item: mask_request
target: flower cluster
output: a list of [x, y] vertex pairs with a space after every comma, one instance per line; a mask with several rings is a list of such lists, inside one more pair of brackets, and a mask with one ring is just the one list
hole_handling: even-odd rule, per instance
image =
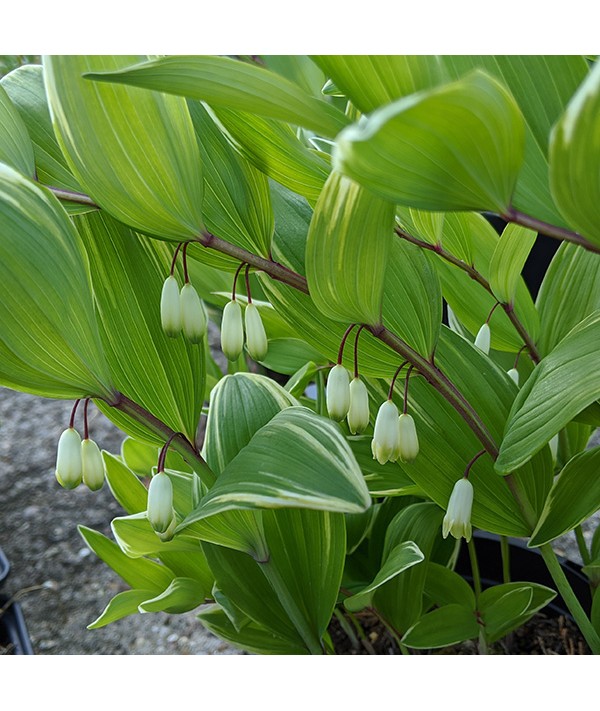
[[250, 356], [257, 361], [263, 361], [268, 351], [268, 340], [258, 308], [250, 301], [246, 306], [243, 320], [241, 307], [237, 299], [232, 299], [224, 307], [221, 328], [221, 348], [228, 360], [233, 361], [237, 360], [243, 351], [244, 343], [244, 330], [245, 332], [246, 348]]
[[62, 432], [58, 442], [55, 475], [57, 480], [62, 487], [68, 489], [75, 489], [82, 481], [91, 491], [98, 491], [104, 485], [105, 473], [104, 460], [97, 444], [88, 437], [87, 414], [88, 399], [85, 404], [84, 425], [85, 434], [83, 440], [73, 425], [74, 415], [79, 401], [78, 399], [73, 410], [69, 427]]
[[191, 343], [201, 343], [207, 331], [208, 319], [206, 308], [192, 284], [187, 281], [180, 290], [175, 276], [171, 275], [164, 281], [161, 297], [160, 308], [162, 328], [168, 337], [175, 338], [182, 332]]

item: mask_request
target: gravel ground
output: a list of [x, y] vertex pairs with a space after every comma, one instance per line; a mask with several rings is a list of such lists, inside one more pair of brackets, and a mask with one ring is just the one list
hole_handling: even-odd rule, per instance
[[[41, 587], [21, 595], [20, 599], [35, 653], [43, 655], [77, 654], [130, 655], [219, 655], [240, 653], [205, 630], [196, 619], [194, 612], [181, 615], [152, 614], [131, 616], [98, 630], [88, 631], [85, 626], [93, 621], [112, 597], [126, 587], [113, 572], [90, 552], [77, 532], [76, 525], [80, 523], [110, 535], [109, 522], [122, 511], [106, 487], [94, 494], [82, 486], [72, 491], [65, 491], [57, 483], [54, 476], [56, 443], [61, 432], [67, 425], [72, 402], [44, 399], [0, 388], [0, 543], [12, 564], [11, 573], [3, 588], [10, 593], [32, 586]], [[123, 436], [101, 413], [91, 406], [90, 433], [102, 448], [118, 454]], [[573, 536], [567, 536], [556, 543], [557, 551], [575, 560], [580, 560]]]

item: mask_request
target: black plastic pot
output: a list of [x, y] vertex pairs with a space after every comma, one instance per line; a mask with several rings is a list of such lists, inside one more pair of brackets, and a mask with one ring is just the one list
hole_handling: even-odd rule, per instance
[[[34, 655], [21, 607], [17, 602], [12, 602], [9, 594], [2, 594], [0, 598], [0, 654], [25, 655]], [[2, 586], [10, 571], [10, 563], [0, 547], [0, 586]]]
[[[540, 584], [556, 590], [556, 587], [539, 550], [528, 548], [524, 541], [509, 538], [510, 560], [510, 580], [515, 581], [527, 581]], [[476, 530], [473, 537], [480, 571], [482, 587], [485, 588], [502, 583], [503, 579], [500, 540], [498, 536]], [[559, 558], [561, 566], [575, 594], [588, 615], [591, 609], [591, 596], [588, 578], [581, 572], [580, 566], [564, 558]], [[472, 582], [471, 567], [467, 547], [463, 544], [458, 559], [456, 569], [467, 581]], [[544, 610], [559, 615], [572, 616], [559, 593]]]

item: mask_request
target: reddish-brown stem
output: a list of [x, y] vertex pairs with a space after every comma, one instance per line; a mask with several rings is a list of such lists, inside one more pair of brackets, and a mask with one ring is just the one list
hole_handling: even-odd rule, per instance
[[403, 407], [403, 414], [407, 414], [408, 410], [408, 396], [409, 378], [412, 371], [415, 366], [411, 364], [408, 369], [405, 378], [404, 394]]
[[357, 331], [355, 336], [354, 347], [354, 378], [359, 378], [358, 363], [358, 346], [360, 333], [364, 329], [365, 325], [360, 325]]
[[395, 383], [402, 369], [406, 365], [411, 361], [405, 360], [396, 370], [391, 381], [390, 386], [388, 393], [388, 400], [392, 400]]
[[351, 324], [346, 330], [342, 338], [339, 349], [338, 354], [337, 363], [338, 365], [342, 363], [344, 347], [347, 340], [352, 330], [357, 324]]
[[237, 282], [239, 275], [241, 271], [244, 267], [246, 263], [245, 262], [241, 262], [235, 273], [233, 282], [232, 291], [232, 301], [236, 301], [236, 294]]
[[183, 433], [177, 432], [172, 432], [169, 436], [166, 442], [160, 451], [157, 464], [157, 472], [161, 472], [164, 471], [167, 452], [170, 445], [174, 438], [179, 436], [184, 437]]
[[187, 284], [189, 283], [189, 279], [187, 259], [187, 249], [190, 243], [186, 242], [183, 246], [182, 254], [183, 260], [182, 258], [183, 263], [184, 275], [184, 283]]
[[81, 399], [77, 399], [74, 404], [71, 413], [69, 423], [69, 428], [74, 428], [74, 422], [77, 409]]
[[249, 279], [249, 275], [250, 265], [248, 264], [246, 265], [245, 274], [246, 294], [248, 303], [251, 304], [252, 302], [250, 284]]
[[172, 259], [170, 271], [170, 275], [173, 276], [174, 274], [176, 263], [177, 257], [179, 252], [182, 247], [183, 243], [179, 243], [176, 248]]
[[464, 478], [468, 478], [470, 471], [471, 468], [477, 460], [485, 454], [486, 454], [486, 450], [484, 449], [480, 451], [467, 463], [463, 476]]
[[88, 409], [90, 398], [86, 398], [84, 404], [84, 412], [83, 416], [84, 426], [84, 439], [89, 439], [88, 413]]
[[493, 315], [493, 314], [497, 307], [501, 305], [501, 302], [497, 301], [490, 311], [487, 318], [485, 323], [489, 325], [489, 323]]

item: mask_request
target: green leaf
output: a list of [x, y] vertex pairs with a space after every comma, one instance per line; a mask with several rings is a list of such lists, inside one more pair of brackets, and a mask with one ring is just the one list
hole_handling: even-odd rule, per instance
[[165, 612], [171, 614], [180, 614], [194, 609], [203, 603], [206, 596], [210, 589], [207, 591], [199, 584], [198, 580], [184, 577], [175, 577], [166, 589], [158, 595], [144, 600], [139, 605], [139, 611], [143, 613], [156, 612]]
[[537, 234], [533, 231], [515, 224], [509, 224], [504, 230], [497, 244], [490, 261], [490, 286], [495, 296], [500, 302], [513, 305], [516, 295], [520, 276], [528, 256], [535, 242]]
[[550, 144], [550, 182], [554, 200], [571, 228], [579, 232], [595, 244], [600, 244], [600, 174], [590, 166], [596, 166], [600, 160], [600, 125], [597, 119], [600, 108], [600, 65], [596, 64], [576, 92], [553, 131]]
[[121, 592], [113, 597], [99, 617], [86, 628], [89, 629], [98, 629], [125, 617], [139, 612], [139, 605], [145, 600], [149, 599], [154, 594], [155, 590], [133, 589]]
[[81, 75], [91, 71], [112, 71], [139, 61], [139, 57], [98, 55], [83, 56], [67, 55], [44, 56], [44, 77], [53, 122], [59, 143], [74, 174], [86, 192], [104, 209], [122, 222], [161, 238], [179, 242], [197, 236], [202, 227], [201, 211], [203, 188], [200, 156], [185, 99], [118, 86], [108, 86], [87, 80]]
[[119, 547], [128, 558], [140, 559], [144, 556], [151, 556], [155, 557], [165, 552], [188, 551], [193, 553], [197, 551], [200, 544], [197, 538], [190, 535], [186, 532], [178, 535], [170, 541], [162, 542], [154, 531], [146, 517], [146, 511], [128, 516], [114, 518], [111, 523], [111, 529]]
[[157, 593], [165, 589], [171, 582], [174, 576], [168, 568], [154, 561], [140, 557], [132, 558], [128, 556], [120, 549], [118, 545], [97, 531], [80, 525], [78, 530], [89, 548], [129, 585], [133, 588], [141, 588]]
[[[272, 380], [264, 376], [248, 373], [238, 373], [222, 378], [211, 393], [204, 445], [202, 452], [210, 467], [219, 476], [228, 465], [250, 442], [257, 432], [281, 411], [299, 403], [288, 392]], [[240, 403], [244, 403], [246, 407], [240, 407]]]
[[201, 611], [197, 618], [212, 633], [235, 646], [254, 654], [293, 655], [308, 654], [308, 651], [300, 641], [293, 642], [276, 635], [267, 628], [252, 622], [237, 630], [228, 617], [225, 611], [215, 605]]
[[273, 643], [277, 644], [277, 640], [284, 640], [286, 646], [305, 651], [295, 653], [306, 653], [307, 647], [272, 587], [263, 573], [260, 565], [248, 555], [225, 548], [204, 543], [203, 548], [219, 589], [237, 608], [257, 625], [264, 629], [274, 637]]
[[316, 152], [306, 147], [298, 138], [291, 126], [274, 120], [254, 115], [245, 111], [236, 111], [212, 105], [211, 109], [237, 151], [260, 171], [290, 190], [312, 202], [316, 201], [330, 170], [329, 164]]
[[600, 335], [600, 312], [596, 311], [570, 331], [548, 356], [542, 359], [519, 393], [512, 406], [496, 466], [497, 472], [506, 473], [526, 462], [583, 409], [600, 398], [600, 385], [597, 375], [600, 365], [600, 353], [598, 346]]
[[[420, 617], [423, 605], [423, 594], [428, 564], [409, 566], [400, 574], [388, 580], [374, 591], [373, 602], [374, 606], [395, 629], [404, 632]], [[391, 554], [399, 544], [411, 541], [420, 550], [423, 561], [429, 562], [435, 540], [440, 538], [440, 528], [444, 512], [431, 502], [420, 502], [408, 506], [400, 511], [392, 520], [387, 529], [382, 561], [385, 566]]]
[[35, 178], [35, 166], [32, 142], [28, 135], [27, 128], [21, 117], [2, 84], [0, 84], [0, 162], [7, 164], [30, 178]]
[[485, 70], [502, 82], [512, 93], [526, 121], [524, 162], [519, 175], [512, 200], [514, 206], [518, 209], [553, 224], [565, 224], [550, 194], [548, 167], [548, 146], [551, 129], [560, 116], [567, 103], [588, 71], [585, 59], [580, 56], [538, 55], [503, 55], [499, 56], [485, 55], [454, 55], [444, 57], [444, 63], [454, 78], [459, 78], [477, 68]]
[[523, 157], [524, 143], [523, 119], [513, 97], [499, 82], [484, 72], [476, 71], [456, 82], [406, 97], [373, 112], [365, 121], [346, 128], [338, 138], [333, 156], [334, 167], [390, 201], [418, 208], [437, 211], [456, 210], [490, 210], [502, 213], [508, 209]]
[[424, 590], [425, 594], [436, 606], [440, 607], [450, 604], [458, 604], [464, 607], [474, 609], [476, 604], [474, 592], [469, 584], [457, 573], [449, 568], [434, 562], [430, 561], [427, 566], [427, 573], [425, 581]]
[[311, 60], [307, 55], [261, 55], [268, 69], [277, 73], [302, 87], [306, 92], [316, 96], [320, 96], [322, 87], [325, 80], [324, 74]]
[[341, 514], [317, 511], [285, 509], [264, 513], [265, 534], [270, 557], [262, 566], [263, 572], [276, 592], [283, 607], [312, 653], [321, 653], [321, 639], [330, 621], [339, 593], [346, 552], [346, 536], [344, 518]]
[[[150, 445], [144, 442], [128, 437], [123, 440], [121, 447], [121, 459], [130, 470], [136, 475], [142, 477], [148, 477], [157, 463], [160, 450], [163, 445]], [[168, 469], [175, 470], [181, 472], [191, 472], [193, 468], [190, 468], [179, 454], [170, 448], [166, 455], [165, 466]]]
[[327, 136], [333, 136], [348, 123], [344, 115], [332, 106], [307, 94], [295, 84], [272, 72], [256, 66], [219, 56], [170, 56], [128, 67], [126, 60], [114, 71], [106, 71], [102, 66], [100, 72], [90, 72], [87, 77], [96, 81], [116, 82], [179, 95], [205, 102], [212, 106], [221, 106], [244, 111], [310, 128]]
[[548, 496], [544, 510], [529, 543], [532, 548], [549, 542], [573, 529], [585, 521], [600, 508], [600, 478], [598, 474], [600, 466], [600, 448], [595, 448], [578, 454], [567, 463], [556, 480]]
[[[372, 435], [348, 436], [347, 440], [362, 471], [371, 496], [399, 496], [422, 495], [423, 491], [392, 461], [382, 465], [373, 457], [371, 447]], [[379, 403], [375, 405], [378, 409]]]
[[357, 612], [365, 607], [370, 606], [375, 590], [382, 585], [409, 568], [423, 561], [424, 557], [418, 546], [411, 541], [406, 541], [395, 546], [390, 552], [384, 564], [372, 582], [366, 587], [359, 592], [344, 600], [344, 606], [351, 612]]
[[[304, 341], [296, 338], [280, 338], [278, 339], [269, 339], [269, 349], [267, 355], [261, 362], [263, 366], [278, 373], [292, 375], [309, 362], [312, 362], [313, 366], [320, 365], [325, 365], [329, 362], [325, 357]], [[311, 376], [314, 380], [314, 371]], [[297, 395], [303, 395], [303, 391]]]
[[[193, 345], [182, 337], [175, 340], [165, 336], [160, 319], [160, 296], [164, 280], [169, 273], [171, 253], [168, 246], [135, 233], [106, 214], [100, 212], [74, 218], [90, 260], [96, 304], [101, 324], [101, 334], [112, 377], [118, 390], [150, 412], [174, 431], [184, 433], [190, 441], [194, 441], [204, 399], [205, 375], [204, 344]], [[100, 409], [126, 433], [150, 443], [163, 445], [164, 439], [119, 411], [100, 404]]]
[[189, 523], [230, 509], [241, 508], [272, 508], [289, 507], [352, 513], [366, 510], [371, 502], [362, 474], [350, 449], [336, 424], [301, 407], [291, 407], [280, 412], [253, 436], [249, 443], [228, 463], [207, 495], [184, 523]]
[[2, 327], [0, 338], [0, 384], [47, 397], [74, 398], [93, 396], [111, 398], [112, 386], [96, 323], [87, 260], [79, 238], [57, 200], [46, 191], [10, 167], [0, 164], [0, 320]]
[[596, 310], [600, 310], [600, 261], [594, 253], [584, 250], [573, 244], [563, 243], [556, 253], [543, 279], [536, 304], [540, 317], [541, 328], [538, 346], [542, 354], [547, 355], [567, 334], [575, 326]]
[[[103, 458], [105, 465], [107, 482], [113, 495], [116, 500], [128, 514], [133, 514], [145, 511], [147, 507], [147, 489], [133, 472], [120, 459], [103, 450]], [[151, 473], [148, 469], [146, 474]]]
[[382, 105], [418, 91], [432, 88], [445, 80], [446, 72], [438, 56], [414, 55], [316, 55], [311, 57], [323, 71], [334, 81], [336, 85], [362, 113], [368, 113]]
[[[65, 190], [81, 193], [83, 190], [71, 171], [56, 139], [47, 100], [42, 69], [41, 65], [26, 65], [18, 68], [2, 79], [1, 83], [16, 107], [26, 127], [33, 145], [35, 161], [35, 173], [39, 182]], [[80, 204], [77, 209], [83, 209]]]
[[328, 317], [341, 321], [374, 324], [380, 323], [384, 284], [384, 277], [393, 235], [394, 205], [378, 197], [364, 188], [334, 171], [329, 177], [316, 205], [307, 239], [306, 251], [306, 272], [309, 291], [317, 308]]
[[480, 628], [473, 610], [458, 604], [449, 604], [427, 613], [422, 617], [406, 632], [401, 641], [406, 646], [419, 649], [438, 648], [445, 647], [478, 637]]
[[530, 587], [522, 587], [511, 590], [500, 597], [490, 605], [481, 604], [481, 614], [485, 625], [486, 635], [489, 642], [493, 640], [499, 639], [515, 627], [515, 621], [521, 618], [528, 608], [532, 600], [532, 592]]
[[[556, 592], [549, 588], [538, 584], [527, 582], [512, 582], [491, 587], [483, 591], [480, 598], [480, 609], [486, 629], [486, 636], [488, 643], [492, 643], [526, 623], [533, 615], [544, 607], [556, 597]], [[525, 600], [529, 600], [521, 614], [517, 611]]]
[[[228, 242], [265, 257], [269, 257], [274, 226], [274, 221], [270, 200], [270, 193], [267, 178], [235, 151], [200, 102], [189, 101], [188, 106], [198, 141], [204, 172], [205, 192], [203, 206], [203, 213], [206, 226], [211, 233]], [[203, 255], [210, 254], [212, 250], [202, 250]]]
[[385, 275], [383, 302], [383, 321], [384, 325], [424, 357], [429, 358], [434, 351], [438, 340], [442, 319], [442, 292], [439, 278], [430, 258], [421, 248], [396, 238], [392, 243]]

